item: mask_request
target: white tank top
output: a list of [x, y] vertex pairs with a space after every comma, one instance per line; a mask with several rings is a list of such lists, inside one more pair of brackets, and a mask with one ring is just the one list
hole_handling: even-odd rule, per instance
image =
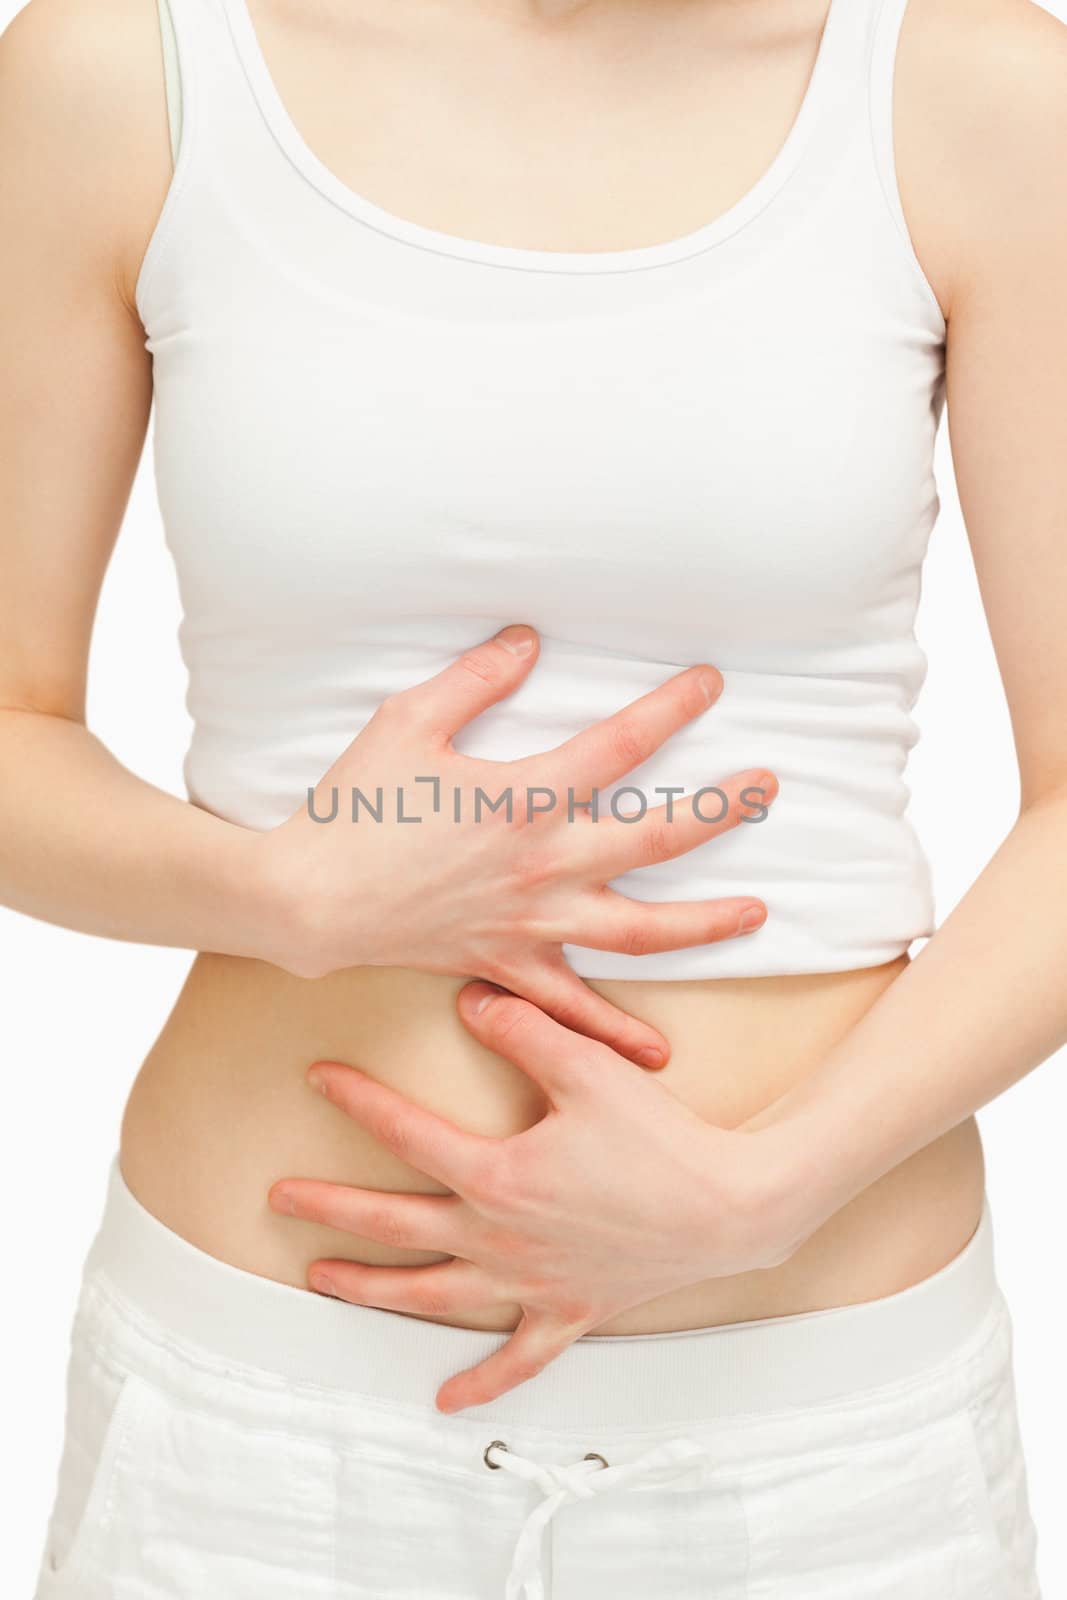
[[753, 893], [769, 906], [765, 927], [748, 937], [644, 957], [566, 946], [571, 966], [585, 977], [675, 979], [830, 971], [885, 963], [934, 930], [930, 870], [907, 816], [906, 758], [918, 735], [911, 714], [927, 665], [913, 633], [923, 559], [939, 505], [931, 463], [943, 398], [945, 321], [908, 238], [894, 172], [890, 92], [904, 0], [832, 0], [806, 95], [784, 144], [755, 185], [722, 215], [671, 242], [611, 252], [562, 253], [470, 241], [396, 217], [343, 184], [300, 137], [270, 77], [244, 0], [170, 0], [176, 53], [168, 76], [176, 171], [136, 285], [155, 381], [154, 460], [165, 532], [178, 572], [194, 734], [184, 768], [190, 800], [228, 820], [266, 830], [293, 814], [385, 696], [426, 679], [499, 626], [522, 620], [541, 632], [542, 654], [525, 684], [456, 738], [460, 751], [502, 761], [552, 747], [693, 663], [711, 661], [726, 680], [720, 700], [620, 783], [639, 790], [624, 805], [660, 804], [664, 788], [694, 791], [755, 765], [775, 771], [781, 791], [767, 818], [615, 881], [626, 894], [652, 901]]

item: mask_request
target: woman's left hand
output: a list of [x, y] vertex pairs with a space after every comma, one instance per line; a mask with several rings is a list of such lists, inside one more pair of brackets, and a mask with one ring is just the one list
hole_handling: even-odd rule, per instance
[[775, 1265], [787, 1259], [822, 1218], [802, 1219], [776, 1134], [723, 1129], [698, 1118], [653, 1075], [598, 1042], [571, 1031], [525, 1000], [480, 980], [463, 987], [459, 1013], [474, 1037], [529, 1074], [550, 1103], [535, 1125], [504, 1140], [466, 1132], [350, 1065], [317, 1061], [308, 1075], [327, 1097], [403, 1161], [448, 1187], [448, 1195], [392, 1193], [309, 1179], [286, 1178], [271, 1186], [273, 1209], [396, 1246], [452, 1257], [431, 1265], [375, 1266], [342, 1259], [319, 1259], [309, 1265], [310, 1286], [353, 1303], [430, 1317], [455, 1317], [508, 1303], [523, 1313], [509, 1340], [481, 1364], [450, 1378], [436, 1394], [437, 1407], [447, 1413], [488, 1402], [538, 1373], [576, 1339], [629, 1308], [701, 1280]]

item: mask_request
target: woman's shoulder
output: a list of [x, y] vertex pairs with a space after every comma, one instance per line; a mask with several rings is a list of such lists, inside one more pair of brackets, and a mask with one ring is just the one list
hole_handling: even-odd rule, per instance
[[151, 69], [158, 67], [160, 52], [157, 0], [26, 0], [0, 35], [0, 66], [5, 104], [14, 101], [25, 118], [32, 112], [41, 128], [77, 119], [77, 131], [90, 135], [129, 116], [130, 99], [143, 84], [151, 92]]
[[43, 248], [75, 240], [86, 267], [97, 261], [122, 276], [146, 240], [168, 182], [170, 161], [157, 0], [27, 0], [0, 36], [0, 178], [4, 204], [36, 230]]
[[1062, 232], [1067, 219], [1067, 25], [1033, 0], [907, 0], [898, 41], [894, 93], [894, 137], [898, 182], [917, 250], [944, 306], [955, 292], [1007, 253], [1039, 244], [1045, 229]]

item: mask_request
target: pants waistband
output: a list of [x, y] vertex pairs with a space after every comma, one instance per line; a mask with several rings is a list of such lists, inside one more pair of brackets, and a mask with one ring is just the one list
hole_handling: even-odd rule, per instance
[[[906, 1383], [941, 1365], [972, 1340], [1001, 1299], [995, 1273], [992, 1223], [986, 1198], [978, 1227], [963, 1250], [945, 1267], [910, 1288], [873, 1301], [747, 1322], [663, 1334], [582, 1337], [535, 1378], [488, 1405], [463, 1414], [534, 1426], [564, 1415], [572, 1426], [641, 1427], [770, 1413], [832, 1402], [866, 1390]], [[211, 1256], [170, 1229], [144, 1207], [127, 1186], [116, 1154], [110, 1169], [103, 1215], [85, 1263], [86, 1278], [101, 1273], [133, 1311], [163, 1327], [170, 1338], [238, 1368], [262, 1370], [288, 1381], [348, 1391], [402, 1404], [432, 1407], [434, 1393], [446, 1377], [485, 1358], [506, 1341], [507, 1334], [468, 1330], [335, 1300], [248, 1272]]]

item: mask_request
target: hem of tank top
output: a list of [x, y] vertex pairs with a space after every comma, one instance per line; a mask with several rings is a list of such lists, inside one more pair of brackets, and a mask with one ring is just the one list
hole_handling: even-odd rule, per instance
[[[893, 943], [886, 953], [878, 953], [854, 960], [841, 958], [828, 965], [799, 966], [795, 965], [783, 966], [775, 964], [742, 972], [709, 971], [701, 973], [638, 974], [590, 970], [595, 963], [580, 962], [576, 965], [568, 963], [578, 976], [595, 981], [655, 983], [672, 982], [704, 982], [714, 979], [726, 982], [758, 978], [829, 976], [861, 971], [870, 971], [893, 963], [910, 954], [914, 945], [927, 942], [936, 930], [932, 928], [930, 932], [916, 934], [909, 939]], [[642, 960], [642, 957], [629, 957], [628, 960]]]
[[886, 43], [884, 33], [893, 4], [899, 6], [901, 23], [910, 0], [878, 0], [868, 48], [866, 68], [868, 128], [876, 181], [902, 255], [942, 337], [947, 333], [948, 321], [932, 284], [918, 256], [906, 215], [900, 190], [894, 138], [893, 95], [898, 49], [899, 21], [890, 47]]
[[413, 247], [466, 260], [472, 265], [555, 273], [585, 274], [634, 272], [685, 261], [727, 242], [758, 216], [779, 195], [798, 166], [830, 85], [833, 52], [849, 0], [829, 0], [814, 62], [798, 109], [779, 149], [749, 189], [726, 210], [695, 229], [666, 241], [614, 251], [569, 252], [538, 249], [471, 239], [421, 224], [384, 208], [347, 184], [313, 151], [294, 122], [267, 65], [246, 0], [221, 0], [239, 63], [264, 126], [294, 170], [328, 202], [377, 231]]

